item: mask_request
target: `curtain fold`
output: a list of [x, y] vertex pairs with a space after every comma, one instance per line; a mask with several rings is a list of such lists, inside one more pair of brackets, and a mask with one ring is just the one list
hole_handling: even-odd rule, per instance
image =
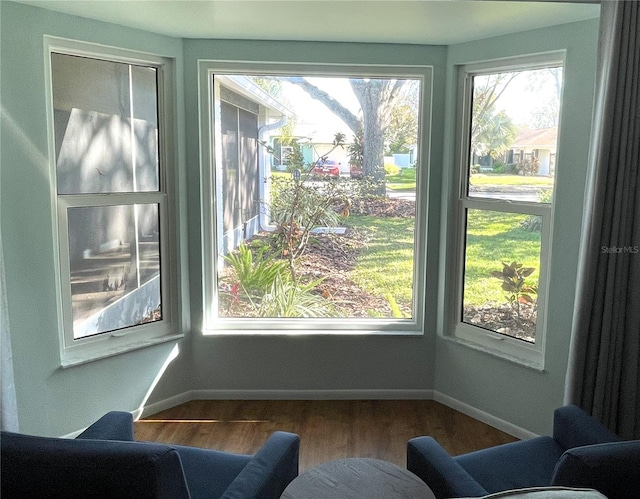
[[18, 432], [18, 419], [15, 386], [14, 382], [12, 353], [8, 319], [3, 255], [2, 236], [0, 231], [0, 326], [1, 376], [1, 402], [0, 409], [2, 430]]
[[582, 407], [624, 438], [640, 438], [640, 174], [640, 9], [637, 1], [602, 2], [597, 85], [583, 231], [578, 281], [565, 401]]

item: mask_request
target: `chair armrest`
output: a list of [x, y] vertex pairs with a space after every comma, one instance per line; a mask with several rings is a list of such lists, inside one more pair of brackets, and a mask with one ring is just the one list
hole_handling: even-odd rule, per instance
[[188, 499], [189, 495], [179, 455], [170, 446], [132, 442], [78, 439], [49, 438], [3, 432], [0, 442], [2, 459], [2, 472], [0, 476], [0, 490], [3, 498], [53, 498], [80, 499], [89, 497], [102, 498], [171, 499]]
[[300, 439], [298, 435], [279, 431], [273, 433], [261, 448], [232, 482], [224, 493], [221, 499], [278, 499], [286, 487], [298, 474], [299, 448]]
[[110, 440], [129, 441], [134, 441], [133, 417], [129, 412], [111, 411], [103, 416], [76, 437], [78, 439]]
[[552, 485], [576, 486], [596, 489], [610, 499], [624, 498], [637, 493], [640, 489], [640, 440], [633, 440], [591, 445], [569, 449], [562, 455], [555, 468], [552, 481]]
[[575, 447], [603, 443], [619, 441], [620, 437], [608, 429], [598, 421], [580, 408], [574, 405], [557, 408], [554, 413], [554, 420], [553, 437], [564, 450]]
[[476, 497], [488, 494], [486, 490], [431, 437], [418, 437], [409, 440], [407, 447], [407, 469], [422, 479], [431, 489], [437, 499], [449, 497]]

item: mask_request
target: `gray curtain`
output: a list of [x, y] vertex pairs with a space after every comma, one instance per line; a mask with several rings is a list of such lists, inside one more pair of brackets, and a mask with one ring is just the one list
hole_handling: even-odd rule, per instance
[[594, 122], [587, 189], [579, 274], [565, 402], [579, 405], [624, 438], [640, 438], [640, 177], [639, 172], [640, 124], [640, 5], [637, 1], [602, 1], [599, 56]]

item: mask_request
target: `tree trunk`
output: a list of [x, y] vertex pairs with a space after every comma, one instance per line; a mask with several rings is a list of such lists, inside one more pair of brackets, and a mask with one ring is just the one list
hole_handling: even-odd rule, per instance
[[360, 104], [363, 115], [364, 141], [364, 156], [363, 169], [364, 173], [374, 179], [379, 186], [376, 193], [382, 195], [386, 193], [384, 181], [384, 132], [391, 118], [391, 109], [395, 103], [398, 91], [405, 81], [373, 79], [369, 80], [361, 79], [351, 79], [350, 84]]
[[286, 80], [301, 87], [313, 98], [321, 102], [342, 120], [356, 134], [362, 126], [364, 150], [363, 172], [376, 180], [380, 187], [377, 194], [385, 195], [384, 176], [384, 133], [392, 116], [391, 111], [397, 100], [400, 89], [407, 80], [375, 79], [354, 78], [349, 81], [362, 110], [362, 122], [352, 113], [327, 93], [311, 84], [303, 78], [297, 77], [291, 77]]

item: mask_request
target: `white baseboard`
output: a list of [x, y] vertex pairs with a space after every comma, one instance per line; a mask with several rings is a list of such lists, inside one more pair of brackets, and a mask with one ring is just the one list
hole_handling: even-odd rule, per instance
[[134, 419], [145, 417], [193, 400], [434, 400], [506, 433], [520, 439], [529, 439], [538, 435], [435, 390], [192, 390], [146, 406], [134, 412]]
[[134, 420], [154, 414], [193, 400], [197, 400], [197, 397], [194, 397], [192, 391], [187, 391], [172, 397], [142, 407], [133, 412]]
[[148, 416], [192, 400], [429, 400], [433, 399], [433, 390], [359, 390], [354, 390], [192, 390], [146, 406], [140, 410], [134, 412], [134, 419]]
[[537, 434], [483, 411], [440, 392], [434, 390], [432, 399], [473, 418], [519, 439], [528, 439], [539, 436]]

